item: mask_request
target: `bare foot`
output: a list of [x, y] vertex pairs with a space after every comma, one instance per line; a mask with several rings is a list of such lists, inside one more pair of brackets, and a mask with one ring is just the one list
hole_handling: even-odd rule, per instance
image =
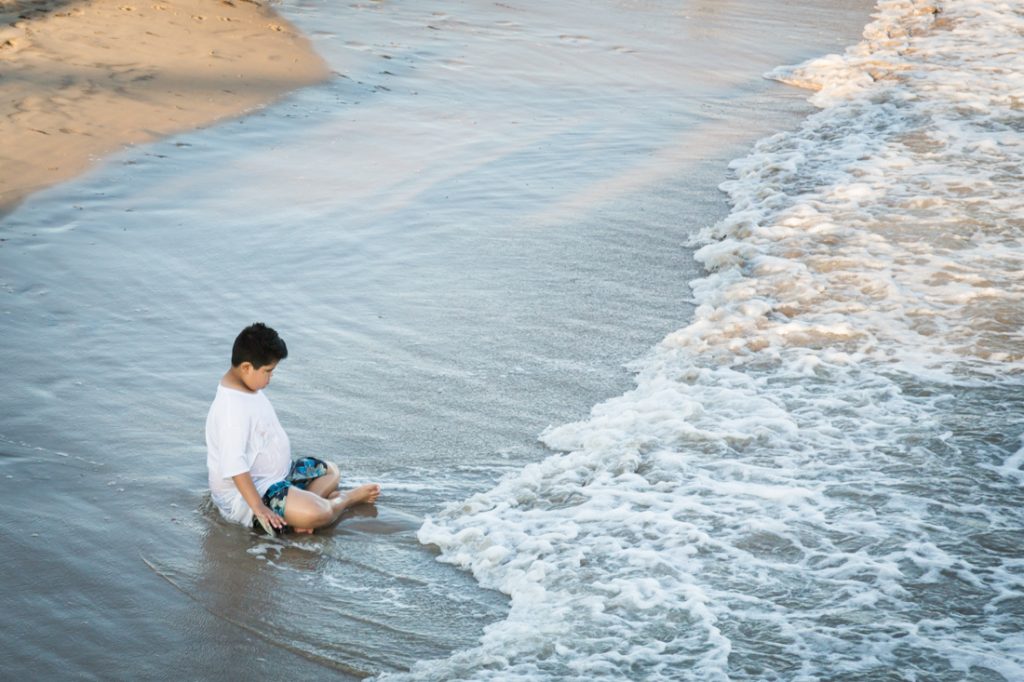
[[[343, 494], [339, 491], [333, 491], [325, 498], [330, 501], [335, 515], [332, 524], [337, 522], [343, 512], [351, 507], [362, 504], [372, 504], [379, 498], [381, 487], [377, 484], [365, 484]], [[312, 534], [315, 529], [294, 527], [293, 532], [300, 534]]]
[[375, 503], [380, 494], [380, 484], [365, 484], [354, 489], [345, 494], [344, 501], [345, 508], [358, 504], [368, 503], [370, 504]]

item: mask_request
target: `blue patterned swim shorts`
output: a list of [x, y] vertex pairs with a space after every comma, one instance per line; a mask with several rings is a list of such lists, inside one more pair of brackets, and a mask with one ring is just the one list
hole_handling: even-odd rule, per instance
[[[314, 457], [304, 457], [293, 461], [290, 471], [285, 480], [273, 483], [262, 497], [265, 505], [283, 518], [285, 514], [285, 504], [289, 488], [293, 486], [305, 490], [312, 481], [326, 474], [329, 470], [326, 462]], [[253, 518], [253, 528], [259, 531], [260, 527], [258, 519]]]

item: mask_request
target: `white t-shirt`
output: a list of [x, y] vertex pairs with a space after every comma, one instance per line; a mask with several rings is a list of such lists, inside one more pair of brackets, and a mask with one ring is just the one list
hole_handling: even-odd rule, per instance
[[291, 468], [290, 440], [282, 427], [270, 402], [262, 391], [248, 393], [218, 385], [217, 392], [209, 410], [206, 423], [207, 464], [212, 499], [225, 518], [246, 525], [252, 524], [253, 514], [231, 477], [248, 471], [261, 497], [272, 484], [285, 479]]

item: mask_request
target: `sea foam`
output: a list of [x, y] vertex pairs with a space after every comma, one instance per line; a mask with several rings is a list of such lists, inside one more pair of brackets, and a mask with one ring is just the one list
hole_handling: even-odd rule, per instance
[[495, 488], [451, 506], [422, 526], [420, 541], [440, 547], [442, 560], [466, 568], [483, 584], [511, 596], [509, 618], [486, 629], [478, 647], [416, 666], [410, 676], [431, 679], [827, 679], [1024, 679], [1021, 453], [1024, 198], [1020, 194], [1024, 95], [1024, 16], [1010, 4], [980, 0], [933, 2], [881, 1], [861, 43], [845, 52], [772, 72], [771, 77], [815, 89], [816, 112], [799, 129], [762, 140], [750, 155], [731, 164], [736, 176], [722, 185], [735, 207], [729, 216], [692, 239], [708, 276], [693, 282], [694, 318], [634, 364], [636, 388], [593, 408], [588, 419], [544, 431], [541, 440], [558, 453], [502, 480]]

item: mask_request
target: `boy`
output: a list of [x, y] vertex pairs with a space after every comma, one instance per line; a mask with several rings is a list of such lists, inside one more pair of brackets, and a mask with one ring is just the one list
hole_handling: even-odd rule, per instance
[[262, 528], [269, 536], [289, 527], [300, 533], [308, 533], [335, 522], [346, 508], [356, 504], [375, 502], [380, 492], [379, 484], [367, 484], [343, 494], [337, 490], [340, 474], [337, 465], [309, 456], [292, 461], [289, 440], [263, 390], [267, 386], [278, 363], [287, 357], [287, 347], [276, 331], [260, 322], [243, 329], [234, 342], [230, 369], [222, 377], [206, 420], [207, 465], [212, 499], [224, 517], [235, 522]]

